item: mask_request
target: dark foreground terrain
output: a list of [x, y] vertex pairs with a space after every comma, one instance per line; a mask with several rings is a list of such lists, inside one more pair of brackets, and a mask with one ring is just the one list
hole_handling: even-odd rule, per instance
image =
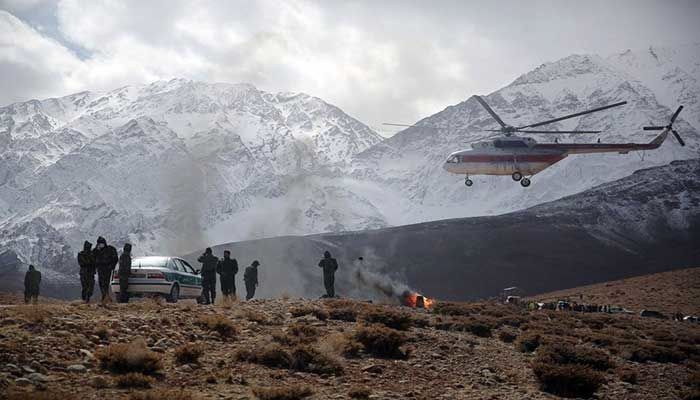
[[[471, 303], [438, 302], [429, 310], [345, 300], [274, 299], [205, 306], [183, 303], [172, 305], [149, 300], [125, 305], [98, 306], [47, 300], [37, 306], [17, 305], [18, 297], [3, 294], [0, 321], [0, 397], [10, 399], [263, 399], [523, 399], [554, 399], [562, 396], [607, 399], [697, 399], [700, 394], [700, 325], [628, 315], [558, 311], [528, 311], [522, 307], [487, 302]], [[615, 282], [615, 288], [631, 295], [638, 283]], [[680, 271], [684, 279], [698, 279], [699, 269]], [[685, 293], [697, 300], [700, 291], [696, 285]], [[596, 289], [582, 288], [575, 292], [598, 296]], [[670, 292], [672, 286], [658, 286]]]

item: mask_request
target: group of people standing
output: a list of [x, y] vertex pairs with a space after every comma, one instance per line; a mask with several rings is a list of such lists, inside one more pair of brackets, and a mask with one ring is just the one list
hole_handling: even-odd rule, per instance
[[[201, 271], [202, 281], [202, 304], [214, 304], [216, 295], [216, 274], [220, 274], [220, 282], [222, 295], [229, 298], [236, 295], [235, 276], [238, 272], [238, 263], [235, 258], [231, 258], [231, 254], [229, 250], [225, 250], [221, 260], [214, 256], [211, 248], [207, 248], [203, 254], [197, 259], [202, 265]], [[246, 288], [246, 300], [250, 300], [254, 297], [256, 288], [258, 285], [258, 267], [260, 264], [258, 260], [254, 260], [244, 271], [244, 281]]]
[[[102, 304], [110, 299], [110, 285], [114, 271], [118, 264], [119, 293], [118, 302], [127, 303], [129, 299], [128, 291], [129, 279], [131, 273], [132, 259], [131, 255], [132, 245], [125, 243], [120, 256], [114, 246], [108, 245], [105, 237], [99, 236], [94, 249], [89, 241], [84, 242], [83, 250], [78, 253], [77, 260], [80, 268], [81, 298], [85, 303], [89, 303], [93, 295], [95, 282], [95, 274], [97, 274]], [[216, 275], [219, 274], [222, 295], [229, 298], [236, 295], [235, 277], [239, 270], [237, 260], [232, 258], [229, 250], [224, 250], [222, 259], [214, 256], [211, 248], [207, 248], [198, 260], [202, 265], [201, 271], [202, 281], [202, 294], [200, 299], [202, 304], [214, 304], [216, 296]], [[326, 294], [322, 297], [335, 297], [334, 276], [338, 268], [338, 263], [327, 250], [317, 266], [323, 269], [323, 277]], [[41, 279], [41, 273], [31, 264], [25, 276], [25, 302], [37, 301]], [[250, 266], [246, 267], [243, 276], [246, 289], [246, 301], [254, 297], [258, 283], [258, 268], [260, 264], [258, 260], [254, 260]]]
[[107, 244], [106, 239], [100, 236], [94, 249], [89, 241], [85, 241], [83, 250], [79, 252], [77, 258], [80, 269], [81, 293], [81, 297], [84, 302], [89, 303], [93, 294], [95, 279], [95, 272], [98, 276], [98, 283], [101, 294], [101, 300], [104, 304], [110, 297], [109, 290], [113, 272], [119, 264], [119, 279], [120, 287], [119, 302], [128, 302], [128, 283], [131, 267], [131, 257], [132, 245], [128, 243], [124, 245], [122, 254], [119, 256], [116, 249], [112, 246]]

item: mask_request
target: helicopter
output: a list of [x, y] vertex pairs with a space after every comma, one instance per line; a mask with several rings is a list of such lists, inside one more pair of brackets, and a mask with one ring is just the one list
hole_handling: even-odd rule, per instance
[[[531, 183], [530, 177], [538, 173], [573, 154], [607, 153], [612, 152], [626, 154], [632, 151], [654, 150], [660, 146], [671, 132], [682, 147], [686, 145], [683, 140], [673, 128], [673, 124], [683, 108], [682, 104], [672, 116], [669, 123], [664, 126], [644, 126], [643, 131], [663, 131], [649, 143], [599, 143], [563, 143], [539, 143], [531, 137], [518, 136], [517, 133], [536, 134], [596, 134], [602, 131], [588, 130], [545, 130], [533, 129], [544, 125], [624, 105], [626, 101], [619, 102], [532, 124], [516, 127], [506, 124], [480, 95], [473, 96], [500, 126], [500, 129], [488, 129], [487, 132], [498, 132], [497, 137], [488, 140], [472, 143], [472, 148], [451, 153], [442, 167], [450, 173], [465, 175], [464, 183], [468, 188], [474, 184], [469, 175], [509, 175], [523, 187], [529, 187]], [[425, 127], [421, 125], [387, 124], [386, 125], [417, 127]]]

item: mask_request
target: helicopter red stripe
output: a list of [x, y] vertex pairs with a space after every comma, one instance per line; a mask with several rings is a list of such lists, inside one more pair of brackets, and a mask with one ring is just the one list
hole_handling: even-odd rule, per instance
[[551, 162], [551, 163], [559, 161], [565, 157], [558, 154], [536, 154], [532, 155], [516, 155], [518, 156], [510, 155], [461, 155], [461, 162], [511, 162], [515, 161], [520, 162]]

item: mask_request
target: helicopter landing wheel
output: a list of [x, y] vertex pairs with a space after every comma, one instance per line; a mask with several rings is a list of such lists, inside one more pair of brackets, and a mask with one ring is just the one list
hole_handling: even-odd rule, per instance
[[520, 181], [520, 182], [523, 187], [527, 187], [530, 186], [531, 182], [529, 178], [522, 178]]
[[471, 187], [473, 185], [473, 181], [471, 180], [467, 177], [464, 182], [467, 187]]
[[515, 181], [519, 181], [523, 178], [522, 173], [521, 173], [518, 171], [517, 171], [512, 174], [512, 179]]

